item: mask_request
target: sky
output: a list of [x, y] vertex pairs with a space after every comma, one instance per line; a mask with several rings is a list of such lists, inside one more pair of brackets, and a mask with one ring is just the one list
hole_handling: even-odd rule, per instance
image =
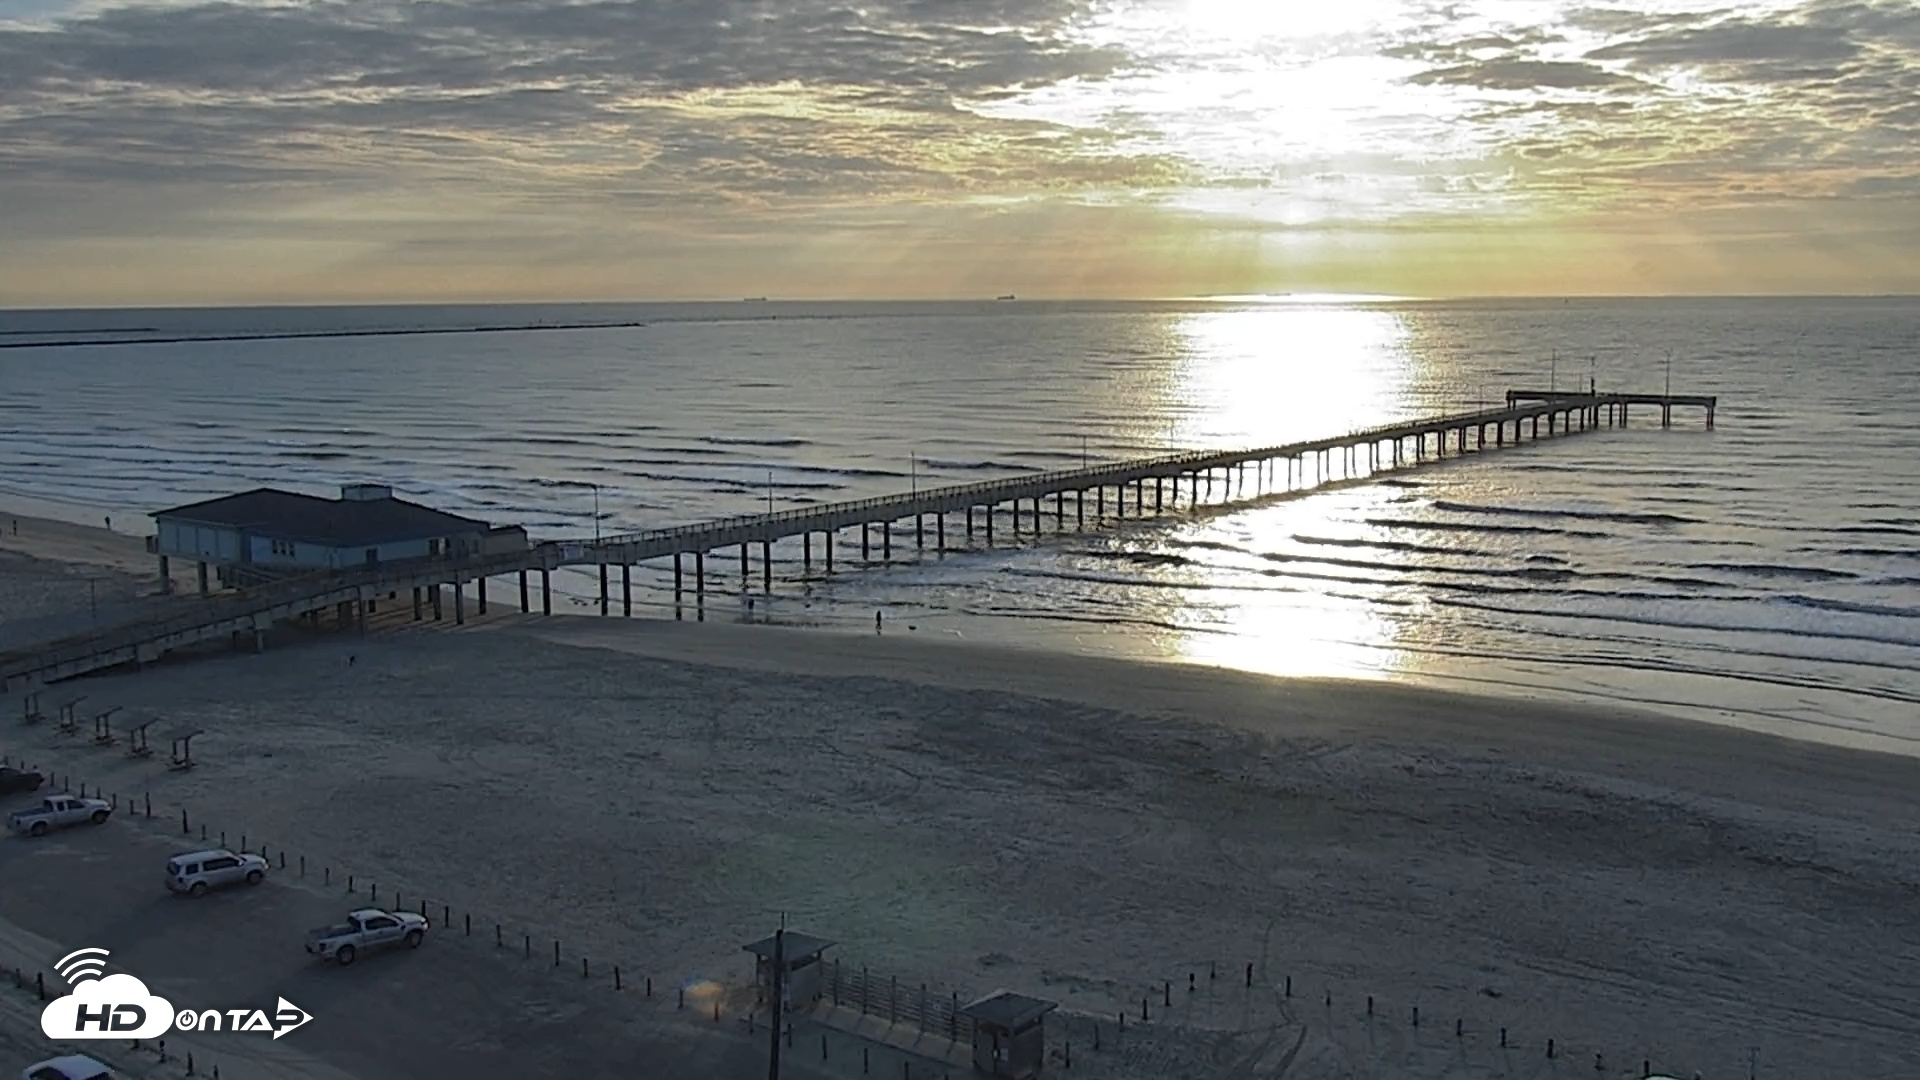
[[0, 0], [0, 307], [711, 298], [1160, 298], [1225, 294], [1350, 293], [1407, 296], [1920, 293], [1920, 2], [1885, 0], [531, 0]]

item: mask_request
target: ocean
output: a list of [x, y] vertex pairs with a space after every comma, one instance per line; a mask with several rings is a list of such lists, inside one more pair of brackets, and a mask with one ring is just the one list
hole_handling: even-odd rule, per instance
[[[833, 580], [800, 576], [798, 541], [777, 547], [774, 596], [757, 598], [751, 617], [869, 632], [878, 609], [892, 631], [1201, 663], [1279, 674], [1401, 679], [1469, 691], [1641, 706], [1778, 734], [1913, 754], [1920, 743], [1920, 298], [950, 304], [758, 303], [0, 312], [0, 497], [18, 506], [144, 534], [148, 511], [266, 483], [331, 495], [342, 482], [379, 481], [418, 501], [554, 538], [611, 533], [1185, 449], [1275, 444], [1499, 400], [1509, 386], [1718, 394], [1717, 430], [1683, 408], [1666, 431], [1649, 408], [1632, 425], [1283, 497], [1073, 533], [966, 547], [953, 527], [947, 552], [915, 552], [910, 521], [895, 535], [893, 564], [858, 570], [858, 533], [844, 534]], [[59, 341], [379, 329], [434, 329], [578, 322], [639, 324], [595, 329], [54, 347]], [[709, 558], [709, 618], [747, 618], [735, 557]], [[670, 571], [636, 574], [638, 612], [670, 614]], [[561, 574], [562, 605], [586, 613], [597, 588], [585, 573]]]

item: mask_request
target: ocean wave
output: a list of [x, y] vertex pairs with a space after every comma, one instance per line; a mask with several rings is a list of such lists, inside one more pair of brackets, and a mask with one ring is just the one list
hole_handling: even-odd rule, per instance
[[1841, 580], [1858, 578], [1857, 574], [1847, 571], [1773, 564], [1709, 563], [1685, 563], [1686, 568], [1691, 569], [1726, 572], [1766, 578], [1786, 578], [1810, 581]]
[[1663, 629], [1678, 629], [1847, 641], [1920, 649], [1920, 638], [1827, 628], [1818, 630], [1779, 626], [1743, 626], [1673, 617], [1612, 612], [1583, 611], [1560, 607], [1518, 609], [1449, 597], [1435, 597], [1430, 601], [1438, 606], [1457, 607], [1522, 618], [1588, 620], [1644, 626]]
[[1507, 525], [1478, 522], [1427, 521], [1418, 519], [1367, 517], [1362, 523], [1379, 527], [1419, 530], [1546, 535], [1591, 539], [1607, 539], [1615, 534], [1600, 531], [1556, 528], [1544, 526]]
[[1558, 518], [1613, 522], [1627, 524], [1647, 524], [1667, 526], [1700, 523], [1698, 518], [1662, 513], [1645, 513], [1610, 511], [1592, 511], [1563, 508], [1529, 508], [1487, 504], [1461, 503], [1436, 499], [1432, 504], [1437, 509], [1457, 513], [1487, 515]]
[[928, 468], [949, 471], [1037, 472], [1043, 470], [1037, 466], [990, 460], [972, 461], [932, 458], [920, 458], [920, 463]]
[[1773, 598], [1777, 602], [1808, 608], [1842, 613], [1920, 619], [1920, 607], [1909, 607], [1897, 605], [1867, 603], [1795, 594]]
[[793, 437], [771, 438], [735, 437], [711, 435], [697, 436], [697, 441], [714, 445], [733, 446], [747, 446], [785, 448], [798, 447], [812, 445], [812, 441], [804, 438]]
[[[1425, 544], [1407, 541], [1370, 540], [1355, 538], [1326, 537], [1296, 534], [1292, 537], [1296, 542], [1306, 545], [1377, 549], [1420, 554], [1450, 555], [1473, 558], [1489, 558], [1502, 557], [1502, 553], [1492, 552], [1469, 547]], [[1528, 556], [1534, 558], [1562, 563], [1565, 561], [1553, 556]]]

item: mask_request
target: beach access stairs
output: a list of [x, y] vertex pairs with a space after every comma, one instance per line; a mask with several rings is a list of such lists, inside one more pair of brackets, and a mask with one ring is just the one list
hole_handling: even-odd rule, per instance
[[[674, 560], [676, 611], [683, 592], [681, 557], [693, 556], [696, 613], [704, 618], [704, 558], [718, 549], [739, 545], [744, 580], [750, 545], [760, 544], [765, 587], [771, 589], [771, 544], [800, 537], [811, 570], [814, 533], [825, 533], [825, 567], [831, 575], [838, 530], [859, 526], [863, 558], [870, 554], [870, 531], [879, 527], [883, 558], [890, 558], [894, 525], [912, 517], [915, 543], [924, 547], [926, 518], [933, 516], [938, 546], [944, 548], [948, 514], [964, 514], [968, 537], [975, 533], [975, 511], [983, 511], [986, 540], [992, 544], [996, 517], [1009, 516], [1016, 536], [1024, 519], [1037, 536], [1047, 515], [1065, 530], [1069, 494], [1076, 527], [1084, 527], [1089, 494], [1096, 521], [1126, 518], [1130, 494], [1136, 517], [1180, 506], [1184, 486], [1189, 508], [1246, 498], [1250, 467], [1254, 497], [1266, 497], [1315, 485], [1573, 433], [1626, 426], [1632, 407], [1657, 407], [1668, 424], [1675, 407], [1700, 408], [1711, 428], [1718, 399], [1703, 395], [1585, 394], [1511, 389], [1505, 406], [1398, 422], [1327, 437], [1251, 449], [1192, 451], [728, 518], [598, 538], [543, 542], [522, 550], [460, 559], [423, 559], [344, 571], [319, 572], [144, 609], [138, 618], [38, 642], [9, 641], [0, 653], [0, 694], [112, 668], [154, 662], [171, 651], [222, 639], [260, 649], [269, 627], [299, 617], [314, 621], [331, 608], [343, 624], [361, 624], [375, 603], [411, 591], [416, 618], [426, 589], [438, 614], [441, 587], [452, 585], [455, 622], [465, 622], [465, 585], [477, 583], [479, 612], [486, 613], [488, 580], [516, 574], [521, 612], [532, 611], [528, 574], [539, 574], [542, 614], [551, 614], [550, 572], [568, 566], [598, 567], [600, 615], [610, 612], [609, 569], [620, 567], [624, 614], [631, 615], [630, 567], [669, 556]], [[1041, 503], [1053, 499], [1050, 516]]]

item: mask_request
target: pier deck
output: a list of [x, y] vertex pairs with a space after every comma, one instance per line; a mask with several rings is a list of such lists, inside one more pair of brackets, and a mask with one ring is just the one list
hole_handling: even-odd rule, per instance
[[466, 584], [478, 584], [478, 612], [487, 611], [489, 579], [516, 575], [520, 610], [532, 611], [529, 574], [539, 574], [540, 611], [552, 614], [551, 571], [568, 566], [598, 566], [600, 614], [612, 610], [610, 569], [620, 567], [621, 614], [632, 614], [631, 567], [654, 559], [673, 558], [676, 617], [683, 617], [684, 558], [693, 557], [693, 616], [704, 619], [706, 555], [738, 545], [743, 586], [749, 576], [749, 552], [760, 545], [763, 590], [772, 591], [772, 544], [799, 538], [804, 573], [812, 573], [814, 534], [822, 534], [821, 565], [831, 575], [840, 530], [859, 526], [861, 559], [870, 559], [877, 529], [882, 560], [890, 559], [896, 527], [911, 518], [913, 543], [924, 549], [931, 517], [936, 548], [946, 550], [949, 515], [964, 515], [965, 536], [994, 540], [996, 521], [1005, 521], [1016, 536], [1040, 534], [1050, 516], [1057, 532], [1072, 527], [1181, 508], [1228, 503], [1248, 495], [1250, 466], [1253, 498], [1435, 461], [1475, 451], [1545, 438], [1626, 424], [1631, 406], [1659, 406], [1666, 424], [1675, 405], [1703, 408], [1710, 428], [1718, 399], [1696, 395], [1584, 394], [1510, 390], [1507, 407], [1411, 420], [1323, 438], [1252, 449], [1195, 451], [710, 521], [599, 538], [544, 542], [523, 551], [463, 560], [423, 560], [284, 580], [182, 604], [180, 611], [0, 654], [0, 692], [32, 687], [114, 666], [152, 662], [169, 651], [221, 638], [259, 649], [270, 626], [289, 618], [316, 622], [331, 608], [342, 626], [364, 625], [366, 615], [406, 591], [416, 619], [444, 616], [443, 586], [451, 586], [454, 622], [465, 622]]

